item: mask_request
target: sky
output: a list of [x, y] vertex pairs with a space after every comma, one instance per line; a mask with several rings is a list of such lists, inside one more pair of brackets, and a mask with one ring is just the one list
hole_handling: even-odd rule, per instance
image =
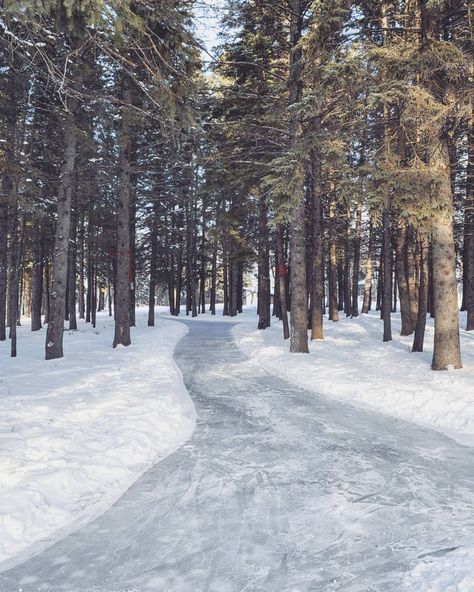
[[[223, 10], [225, 2], [225, 0], [199, 0], [196, 2], [195, 9], [197, 34], [199, 38], [203, 43], [207, 52], [212, 53], [212, 51], [218, 42], [219, 24], [219, 20]], [[208, 58], [204, 52], [204, 59]]]

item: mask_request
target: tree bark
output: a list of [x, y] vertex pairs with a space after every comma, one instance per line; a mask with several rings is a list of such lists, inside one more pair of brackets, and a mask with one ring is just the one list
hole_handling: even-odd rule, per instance
[[[136, 221], [137, 199], [136, 185], [137, 183], [137, 174], [133, 173], [130, 173], [130, 209], [129, 216], [130, 232], [129, 255], [129, 287], [130, 295], [129, 299], [130, 305], [130, 326], [135, 327], [136, 291]], [[131, 141], [130, 158], [130, 168], [136, 159], [136, 149], [133, 137]]]
[[[466, 302], [467, 318], [466, 331], [474, 331], [474, 94], [471, 90], [468, 119], [468, 157], [466, 187], [465, 228], [465, 263], [466, 271], [465, 275], [466, 285]], [[474, 81], [474, 8], [469, 7], [468, 12], [470, 35], [470, 80]]]
[[432, 366], [433, 370], [444, 370], [451, 366], [455, 368], [462, 368], [460, 345], [458, 299], [456, 272], [456, 259], [454, 243], [453, 220], [453, 208], [450, 177], [449, 154], [448, 150], [447, 139], [443, 136], [430, 158], [430, 164], [440, 180], [432, 200], [433, 211], [431, 218], [433, 270], [433, 301], [435, 316], [435, 325], [434, 348]]
[[400, 303], [401, 329], [400, 335], [404, 336], [408, 336], [412, 334], [414, 329], [412, 322], [409, 287], [408, 287], [406, 263], [406, 250], [407, 230], [404, 224], [401, 224], [397, 230], [396, 249], [396, 276]]
[[270, 268], [269, 238], [268, 223], [268, 208], [266, 198], [262, 193], [259, 198], [259, 221], [258, 254], [258, 329], [261, 330], [267, 329], [271, 323], [271, 307]]
[[392, 341], [391, 319], [392, 299], [392, 251], [391, 244], [390, 221], [390, 201], [387, 196], [387, 203], [383, 211], [383, 283], [382, 306], [382, 317], [384, 325], [383, 334], [383, 342]]
[[[298, 161], [295, 165], [294, 178], [294, 193], [291, 197], [292, 202], [290, 224], [290, 248], [291, 266], [290, 273], [291, 295], [291, 326], [290, 353], [308, 353], [308, 301], [307, 294], [305, 228], [305, 208], [304, 175], [302, 168], [302, 163]], [[302, 53], [300, 42], [303, 25], [303, 2], [299, 0], [291, 0], [290, 33], [290, 65], [289, 82], [290, 108], [301, 100], [303, 87], [302, 78]], [[297, 114], [293, 111], [290, 117], [290, 137], [291, 147], [295, 149], [302, 134], [301, 123]]]
[[65, 114], [64, 131], [64, 137], [65, 145], [64, 158], [61, 168], [58, 195], [57, 218], [53, 258], [52, 281], [50, 296], [50, 306], [45, 348], [45, 360], [55, 359], [63, 357], [63, 340], [68, 262], [68, 243], [70, 232], [70, 226], [77, 139], [77, 132], [75, 122], [75, 113], [77, 106], [76, 101], [70, 100], [69, 111]]
[[345, 219], [345, 225], [343, 259], [343, 280], [344, 290], [343, 294], [344, 304], [344, 312], [347, 318], [351, 315], [352, 310], [351, 295], [352, 297], [351, 282], [351, 232], [350, 217], [351, 213], [349, 208], [348, 208]]
[[218, 244], [217, 239], [214, 240], [212, 255], [211, 280], [210, 305], [210, 309], [211, 315], [216, 316], [217, 287], [217, 266]]
[[359, 312], [358, 300], [359, 296], [359, 281], [360, 271], [361, 249], [362, 217], [362, 200], [359, 198], [357, 202], [355, 226], [353, 244], [353, 264], [352, 287], [352, 317], [359, 317]]
[[155, 326], [155, 320], [156, 290], [157, 265], [158, 247], [158, 231], [157, 227], [158, 209], [158, 201], [155, 199], [153, 206], [152, 220], [150, 228], [150, 242], [151, 246], [150, 261], [149, 290], [148, 315], [148, 326]]
[[332, 195], [330, 198], [328, 215], [329, 217], [329, 248], [328, 271], [328, 288], [329, 320], [336, 322], [339, 321], [338, 302], [337, 277], [337, 270], [338, 264], [337, 260], [335, 219], [334, 212], [334, 205]]
[[71, 204], [69, 244], [68, 249], [68, 310], [69, 330], [77, 330], [76, 301], [77, 252], [77, 204], [73, 189], [73, 203]]
[[[324, 298], [324, 256], [323, 233], [322, 197], [321, 174], [321, 155], [319, 147], [313, 147], [310, 155], [311, 177], [311, 184], [313, 207], [313, 230], [312, 234], [313, 244], [312, 287], [311, 300], [312, 304], [311, 315], [311, 340], [324, 339], [323, 322], [324, 316], [323, 312]], [[318, 117], [313, 124], [317, 134], [320, 130], [320, 121]]]
[[276, 258], [277, 264], [276, 269], [276, 273], [279, 279], [278, 283], [280, 302], [280, 313], [283, 326], [283, 335], [285, 340], [290, 337], [290, 332], [288, 318], [286, 286], [287, 267], [286, 265], [284, 251], [284, 231], [282, 225], [277, 229], [276, 244]]
[[6, 315], [7, 283], [8, 253], [7, 249], [8, 245], [8, 224], [7, 211], [8, 213], [7, 199], [5, 195], [1, 196], [0, 209], [0, 341], [6, 341]]
[[24, 224], [24, 215], [20, 212], [17, 203], [13, 209], [11, 217], [11, 228], [10, 232], [11, 242], [11, 252], [10, 263], [9, 284], [10, 288], [9, 293], [9, 309], [11, 357], [17, 357], [17, 325], [19, 325], [20, 315], [20, 287], [21, 277]]
[[428, 302], [428, 271], [429, 249], [429, 244], [427, 238], [422, 237], [420, 241], [420, 273], [419, 292], [418, 294], [419, 298], [418, 313], [413, 344], [412, 348], [412, 352], [423, 352], [426, 323]]
[[238, 262], [236, 258], [234, 253], [231, 257], [229, 268], [230, 274], [230, 282], [229, 280], [230, 287], [229, 294], [230, 298], [229, 313], [231, 317], [237, 316], [238, 309], [237, 306], [238, 279]]
[[374, 264], [375, 244], [375, 231], [371, 220], [369, 231], [369, 240], [367, 258], [365, 271], [364, 294], [362, 310], [362, 314], [368, 314], [371, 308], [372, 292], [372, 285]]
[[[434, 180], [431, 196], [431, 224], [433, 284], [433, 304], [435, 319], [434, 347], [432, 365], [432, 370], [444, 370], [449, 367], [462, 368], [460, 345], [458, 299], [456, 272], [456, 258], [453, 225], [454, 214], [448, 136], [442, 124], [439, 130], [428, 149], [428, 160]], [[430, 49], [431, 45], [439, 40], [439, 26], [444, 15], [443, 11], [436, 13], [437, 7], [430, 6], [426, 0], [418, 0], [420, 15], [420, 54]], [[432, 79], [426, 82], [429, 91], [438, 99], [448, 91], [445, 79], [440, 78], [438, 72], [433, 72]]]
[[32, 275], [32, 293], [31, 316], [31, 331], [37, 331], [42, 328], [42, 320], [41, 315], [42, 307], [43, 285], [43, 262], [42, 264], [43, 253], [42, 232], [39, 223], [37, 221], [34, 231], [32, 247], [32, 256], [33, 260]]
[[229, 265], [228, 264], [228, 254], [227, 239], [224, 240], [223, 265], [223, 316], [229, 316], [229, 289], [228, 276], [229, 278], [228, 269]]
[[123, 74], [122, 89], [124, 104], [119, 139], [120, 152], [119, 157], [119, 191], [116, 215], [117, 219], [116, 277], [115, 300], [115, 330], [113, 344], [114, 349], [117, 345], [127, 346], [131, 345], [130, 326], [130, 263], [130, 222], [131, 200], [130, 160], [132, 145], [132, 132], [130, 106], [131, 98], [130, 81], [127, 74]]

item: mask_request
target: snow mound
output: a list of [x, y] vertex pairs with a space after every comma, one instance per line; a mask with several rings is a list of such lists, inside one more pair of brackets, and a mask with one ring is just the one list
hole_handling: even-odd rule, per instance
[[474, 589], [474, 548], [463, 548], [450, 550], [442, 557], [426, 557], [407, 573], [404, 579], [404, 589], [408, 592], [472, 592]]
[[30, 333], [28, 325], [19, 329], [18, 359], [7, 358], [8, 343], [0, 344], [0, 354], [3, 359], [0, 380], [0, 569], [6, 569], [38, 552], [108, 509], [149, 466], [172, 452], [189, 438], [195, 426], [195, 410], [183, 383], [181, 374], [172, 357], [175, 346], [188, 330], [182, 323], [159, 319], [155, 328], [146, 327], [145, 317], [138, 313], [136, 329], [132, 329], [132, 347], [112, 349], [113, 321], [100, 315], [95, 329], [81, 321], [77, 332], [65, 332], [65, 358], [46, 362], [43, 360], [44, 332]]

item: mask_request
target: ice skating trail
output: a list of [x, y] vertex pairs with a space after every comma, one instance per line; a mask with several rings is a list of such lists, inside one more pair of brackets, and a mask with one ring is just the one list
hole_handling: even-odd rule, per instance
[[176, 357], [199, 417], [194, 435], [183, 447], [151, 468], [104, 515], [35, 556], [0, 574], [0, 592], [336, 592], [399, 592], [404, 589], [404, 574], [424, 557], [441, 556], [468, 543], [474, 529], [474, 487], [473, 450], [428, 429], [332, 401], [289, 385], [244, 357], [232, 340], [230, 323], [190, 321], [190, 331], [176, 349]]

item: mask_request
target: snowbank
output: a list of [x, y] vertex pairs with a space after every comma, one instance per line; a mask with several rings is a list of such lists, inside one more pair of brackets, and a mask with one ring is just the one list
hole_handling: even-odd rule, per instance
[[105, 511], [151, 464], [169, 454], [188, 439], [195, 426], [195, 410], [184, 386], [181, 374], [172, 358], [175, 345], [188, 332], [184, 324], [158, 319], [155, 329], [146, 327], [144, 317], [139, 313], [131, 347], [112, 349], [113, 323], [107, 316], [99, 316], [96, 330], [82, 322], [77, 332], [65, 333], [65, 357], [61, 360], [45, 362], [43, 358], [44, 331], [30, 333], [28, 325], [19, 329], [19, 358], [8, 359], [8, 343], [0, 344], [1, 367], [0, 372], [0, 551], [0, 569], [5, 569], [36, 552]]
[[442, 557], [426, 557], [404, 577], [404, 589], [408, 592], [472, 592], [474, 588], [474, 548], [453, 549]]
[[310, 355], [288, 353], [288, 343], [282, 340], [279, 322], [266, 331], [254, 331], [256, 320], [244, 314], [245, 321], [234, 328], [234, 336], [240, 348], [257, 361], [268, 371], [304, 388], [353, 405], [363, 406], [436, 429], [465, 444], [474, 445], [474, 334], [461, 331], [464, 369], [434, 373], [430, 368], [433, 326], [427, 327], [426, 352], [414, 354], [410, 353], [412, 337], [404, 338], [399, 337], [399, 315], [393, 315], [393, 341], [385, 344], [381, 342], [382, 330], [381, 321], [376, 314], [364, 315], [355, 319], [344, 319], [336, 323], [325, 323], [325, 341], [310, 342]]

